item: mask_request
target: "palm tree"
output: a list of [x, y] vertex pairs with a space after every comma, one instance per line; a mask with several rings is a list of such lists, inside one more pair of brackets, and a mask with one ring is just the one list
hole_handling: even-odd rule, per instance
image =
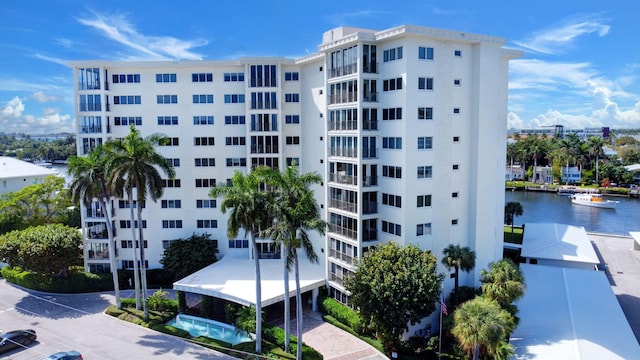
[[522, 273], [515, 263], [510, 258], [505, 258], [489, 264], [489, 270], [481, 270], [482, 291], [484, 296], [490, 299], [497, 301], [502, 308], [508, 310], [509, 305], [524, 295], [525, 288], [524, 281], [524, 277]]
[[231, 185], [222, 184], [214, 186], [210, 191], [209, 196], [213, 198], [224, 197], [221, 206], [221, 212], [226, 213], [227, 209], [232, 208], [227, 224], [229, 238], [235, 238], [242, 227], [248, 233], [253, 254], [255, 277], [256, 307], [256, 352], [261, 354], [262, 332], [262, 322], [261, 279], [258, 246], [254, 238], [270, 225], [271, 218], [266, 210], [270, 201], [269, 193], [260, 189], [264, 182], [259, 174], [263, 171], [259, 168], [245, 176], [240, 171], [236, 171], [231, 181]]
[[523, 209], [522, 205], [518, 202], [508, 202], [505, 206], [505, 219], [507, 224], [511, 226], [511, 241], [513, 241], [514, 223], [515, 216], [521, 216], [523, 213]]
[[459, 271], [461, 270], [465, 272], [472, 270], [475, 266], [475, 252], [468, 247], [463, 247], [451, 244], [443, 250], [443, 255], [442, 264], [446, 266], [449, 271], [453, 267], [455, 270], [454, 277], [455, 281], [454, 290], [454, 308], [458, 306]]
[[102, 146], [98, 146], [84, 157], [70, 156], [68, 164], [68, 172], [73, 178], [70, 188], [73, 201], [82, 200], [85, 206], [89, 206], [94, 198], [98, 200], [104, 216], [108, 239], [108, 250], [111, 270], [113, 279], [116, 305], [118, 309], [121, 309], [121, 302], [118, 275], [118, 271], [116, 263], [115, 244], [113, 240], [113, 233], [112, 224], [109, 216], [108, 201], [111, 197], [111, 192], [107, 186], [106, 169], [106, 165], [108, 158], [108, 154]]
[[[297, 352], [297, 359], [302, 359], [302, 303], [299, 274], [298, 248], [303, 248], [309, 260], [317, 263], [318, 257], [313, 248], [313, 244], [309, 236], [309, 231], [318, 231], [322, 236], [325, 232], [328, 223], [321, 219], [319, 209], [313, 191], [309, 189], [310, 185], [321, 183], [321, 176], [316, 173], [299, 174], [297, 164], [289, 165], [283, 172], [272, 170], [269, 175], [269, 185], [275, 188], [275, 199], [272, 204], [273, 213], [276, 219], [271, 227], [266, 233], [284, 248], [285, 278], [285, 324], [287, 326], [289, 309], [287, 300], [288, 296], [288, 273], [293, 265], [295, 275], [296, 293], [296, 328], [298, 341]], [[288, 352], [288, 344], [289, 334], [285, 325], [285, 349]]]
[[[119, 195], [122, 195], [123, 188], [129, 200], [132, 228], [133, 241], [135, 244], [135, 225], [136, 221], [133, 214], [134, 203], [133, 196], [133, 189], [136, 189], [137, 224], [139, 232], [140, 272], [142, 291], [141, 301], [144, 312], [144, 318], [148, 320], [148, 310], [146, 304], [146, 294], [147, 290], [144, 248], [143, 223], [141, 212], [148, 195], [154, 202], [162, 196], [164, 189], [163, 179], [157, 167], [171, 179], [176, 175], [172, 165], [154, 148], [166, 137], [156, 134], [143, 138], [133, 124], [130, 127], [130, 132], [125, 138], [106, 143], [106, 147], [113, 153], [108, 166], [110, 173], [109, 183], [113, 189], [118, 189]], [[134, 255], [134, 275], [137, 279], [136, 267], [138, 261]], [[136, 305], [139, 306], [138, 291], [136, 291]]]
[[513, 142], [507, 144], [507, 155], [510, 161], [510, 173], [511, 177], [510, 181], [514, 180], [513, 176], [513, 172], [514, 158], [517, 157], [517, 146], [515, 142]]
[[593, 136], [588, 139], [587, 145], [587, 149], [588, 153], [591, 157], [595, 157], [596, 181], [597, 184], [599, 184], [599, 173], [598, 175], [599, 167], [599, 158], [604, 155], [603, 145], [604, 141], [602, 138]]
[[500, 345], [503, 341], [515, 328], [515, 324], [512, 316], [505, 310], [501, 309], [497, 302], [481, 296], [477, 297], [462, 304], [454, 313], [454, 324], [451, 331], [464, 351], [473, 354], [473, 359], [478, 360], [481, 349], [485, 349], [486, 353], [493, 354], [499, 351]]

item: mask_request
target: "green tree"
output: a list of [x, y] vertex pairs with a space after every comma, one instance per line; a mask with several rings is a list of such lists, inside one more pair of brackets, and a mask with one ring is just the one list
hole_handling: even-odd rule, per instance
[[481, 274], [482, 292], [485, 297], [496, 301], [503, 309], [507, 310], [515, 317], [515, 310], [512, 306], [512, 303], [524, 295], [525, 289], [524, 276], [516, 264], [511, 259], [505, 258], [490, 264], [488, 270], [482, 269]]
[[69, 267], [78, 265], [82, 255], [82, 237], [79, 230], [59, 224], [50, 224], [46, 225], [35, 226], [22, 230], [15, 230], [0, 236], [0, 259], [4, 259], [9, 265], [44, 275], [67, 275]]
[[299, 174], [297, 163], [289, 166], [282, 172], [271, 170], [266, 175], [270, 186], [274, 188], [275, 198], [271, 203], [272, 214], [276, 217], [270, 229], [265, 233], [285, 249], [284, 261], [285, 265], [285, 350], [288, 351], [289, 334], [287, 333], [288, 315], [289, 311], [288, 304], [288, 273], [293, 265], [296, 288], [296, 323], [298, 343], [297, 352], [297, 360], [302, 358], [302, 301], [299, 276], [298, 248], [302, 248], [310, 261], [317, 262], [318, 258], [309, 235], [309, 231], [316, 231], [323, 236], [328, 223], [321, 219], [319, 209], [310, 186], [314, 184], [319, 184], [322, 180], [319, 174], [315, 173]]
[[459, 271], [461, 270], [465, 272], [472, 270], [475, 266], [475, 252], [468, 247], [462, 247], [458, 245], [449, 244], [443, 251], [444, 256], [441, 261], [444, 266], [449, 270], [454, 267], [454, 307], [458, 307], [459, 301], [458, 291], [459, 285]]
[[164, 250], [163, 258], [160, 261], [166, 272], [170, 274], [173, 281], [181, 279], [217, 261], [218, 248], [211, 239], [211, 235], [206, 233], [201, 235], [193, 234], [189, 239], [179, 239], [171, 242], [170, 246]]
[[[162, 196], [164, 190], [162, 178], [158, 168], [171, 179], [176, 175], [172, 165], [154, 148], [162, 141], [166, 141], [164, 136], [157, 134], [142, 138], [139, 132], [132, 123], [129, 134], [124, 138], [109, 142], [105, 145], [111, 156], [108, 166], [109, 180], [108, 184], [116, 196], [121, 197], [125, 192], [129, 201], [133, 243], [136, 243], [135, 229], [136, 221], [134, 214], [134, 206], [137, 211], [137, 220], [139, 235], [140, 274], [142, 291], [140, 296], [140, 285], [137, 286], [136, 297], [136, 305], [139, 309], [140, 301], [144, 310], [144, 318], [148, 320], [148, 310], [146, 304], [146, 271], [144, 249], [143, 222], [141, 214], [147, 195], [154, 202]], [[134, 277], [138, 282], [138, 265], [137, 256], [134, 256]], [[134, 187], [136, 191], [135, 206], [133, 192]]]
[[523, 213], [523, 209], [522, 205], [518, 202], [508, 202], [505, 206], [505, 220], [506, 224], [511, 225], [511, 240], [513, 241], [514, 224], [514, 220], [516, 216], [521, 216]]
[[477, 297], [464, 303], [453, 314], [454, 324], [451, 331], [463, 350], [473, 355], [473, 359], [477, 360], [482, 350], [492, 356], [497, 353], [504, 339], [512, 332], [515, 327], [514, 319], [507, 311], [502, 309], [497, 302], [481, 296]]
[[437, 260], [429, 250], [423, 251], [414, 245], [400, 246], [393, 242], [389, 242], [377, 249], [368, 251], [356, 264], [356, 270], [354, 274], [345, 278], [345, 287], [351, 294], [349, 301], [358, 310], [364, 325], [375, 330], [387, 351], [391, 351], [399, 346], [403, 334], [408, 328], [409, 323], [415, 324], [433, 312], [436, 308], [435, 302], [439, 299], [443, 275], [437, 273]]
[[107, 186], [107, 177], [106, 173], [109, 156], [104, 147], [100, 146], [94, 149], [84, 157], [73, 156], [69, 158], [68, 172], [73, 178], [70, 188], [74, 202], [81, 201], [88, 207], [92, 203], [93, 199], [97, 199], [100, 205], [101, 214], [104, 218], [104, 224], [107, 230], [109, 261], [114, 285], [116, 305], [118, 309], [121, 309], [121, 303], [118, 274], [115, 251], [116, 247], [114, 241], [112, 223], [109, 215], [110, 213], [109, 204], [112, 197], [110, 189]]
[[259, 174], [266, 170], [258, 168], [245, 176], [239, 171], [235, 172], [230, 185], [223, 184], [213, 187], [208, 194], [213, 198], [223, 197], [221, 204], [221, 212], [226, 213], [227, 209], [232, 209], [228, 219], [227, 229], [229, 238], [234, 239], [242, 228], [246, 231], [245, 235], [249, 235], [254, 263], [255, 277], [256, 307], [256, 353], [262, 353], [262, 319], [257, 316], [262, 313], [260, 264], [258, 247], [255, 238], [270, 225], [271, 218], [266, 210], [270, 201], [270, 194], [263, 190], [264, 182]]
[[600, 157], [604, 156], [604, 152], [603, 148], [604, 140], [599, 137], [592, 136], [588, 140], [587, 145], [587, 149], [588, 153], [591, 157], [595, 157], [596, 182], [599, 183], [599, 161]]

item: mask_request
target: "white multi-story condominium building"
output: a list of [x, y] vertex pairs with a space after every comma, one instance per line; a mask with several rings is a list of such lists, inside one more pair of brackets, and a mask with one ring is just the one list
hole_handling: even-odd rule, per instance
[[[282, 169], [295, 159], [302, 172], [319, 172], [324, 181], [313, 190], [330, 226], [326, 235], [314, 239], [332, 296], [345, 302], [344, 277], [354, 270], [354, 261], [373, 247], [391, 241], [431, 250], [439, 259], [448, 244], [468, 246], [477, 253], [477, 270], [462, 275], [461, 284], [477, 284], [481, 268], [502, 257], [508, 61], [522, 53], [504, 48], [504, 38], [406, 25], [380, 31], [342, 27], [324, 33], [318, 53], [296, 59], [266, 57], [219, 61], [116, 62], [102, 61], [75, 61], [68, 64], [75, 70], [78, 155], [84, 155], [97, 144], [126, 135], [132, 122], [145, 135], [163, 132], [171, 141], [158, 150], [175, 165], [176, 179], [167, 179], [164, 195], [157, 203], [147, 202], [143, 215], [149, 268], [159, 267], [164, 247], [173, 240], [204, 232], [212, 234], [223, 256], [241, 253], [248, 257], [248, 240], [227, 238], [226, 217], [219, 210], [220, 199], [208, 198], [209, 186], [229, 180], [235, 170], [247, 171], [262, 164]], [[86, 268], [95, 271], [108, 269], [108, 261], [95, 256], [109, 246], [101, 229], [100, 209], [95, 206], [83, 212]], [[126, 228], [131, 227], [125, 201], [114, 200], [119, 265], [127, 269], [133, 266], [133, 245]], [[265, 254], [275, 252], [269, 241], [262, 242], [261, 249]]]

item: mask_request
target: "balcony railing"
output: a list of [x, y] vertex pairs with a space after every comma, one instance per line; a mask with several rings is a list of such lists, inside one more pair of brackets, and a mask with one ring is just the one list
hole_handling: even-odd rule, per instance
[[329, 77], [332, 78], [340, 76], [343, 76], [355, 73], [357, 72], [357, 64], [353, 63], [355, 64], [350, 64], [338, 67], [331, 69], [329, 69]]
[[329, 181], [341, 184], [358, 186], [358, 176], [339, 174], [333, 173], [329, 173]]
[[340, 131], [357, 130], [358, 128], [358, 121], [356, 120], [341, 120], [339, 121], [330, 121], [329, 124], [329, 131]]
[[343, 280], [342, 276], [340, 276], [336, 274], [331, 273], [330, 276], [330, 281], [331, 281], [337, 284], [342, 286], [343, 284]]
[[357, 236], [358, 236], [357, 230], [350, 229], [334, 224], [329, 224], [329, 231], [336, 234], [355, 240], [357, 240]]
[[377, 203], [372, 201], [364, 201], [362, 205], [362, 210], [363, 214], [373, 214], [377, 213]]
[[343, 157], [347, 157], [356, 158], [357, 156], [357, 149], [353, 148], [339, 147], [331, 147], [330, 150], [330, 156]]
[[330, 105], [335, 104], [340, 104], [345, 103], [356, 102], [358, 98], [358, 94], [356, 90], [352, 92], [345, 93], [339, 94], [331, 94], [329, 97], [329, 103]]
[[371, 92], [363, 94], [363, 102], [378, 102], [378, 92]]
[[378, 124], [377, 120], [363, 120], [363, 122], [362, 129], [368, 131], [377, 131], [378, 129], [377, 124]]
[[338, 209], [354, 213], [354, 214], [357, 213], [357, 204], [337, 199], [334, 199], [330, 198], [329, 201], [329, 207]]
[[333, 249], [330, 249], [329, 254], [329, 256], [333, 258], [338, 259], [350, 265], [353, 265], [354, 261], [354, 257], [338, 251]]
[[380, 63], [374, 62], [367, 62], [363, 63], [363, 72], [366, 73], [378, 73], [377, 68], [378, 70], [378, 64]]
[[363, 177], [362, 186], [365, 187], [377, 186], [377, 176], [365, 176], [367, 177]]

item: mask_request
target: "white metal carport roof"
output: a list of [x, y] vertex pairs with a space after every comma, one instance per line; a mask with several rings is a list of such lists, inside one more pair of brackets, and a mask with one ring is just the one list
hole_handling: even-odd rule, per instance
[[524, 296], [516, 304], [519, 310], [520, 324], [511, 337], [510, 341], [515, 347], [516, 359], [570, 360], [575, 359], [589, 360], [612, 359], [640, 359], [640, 346], [612, 290], [604, 272], [589, 270], [526, 264], [520, 264], [527, 288]]
[[531, 258], [557, 260], [595, 264], [600, 262], [584, 228], [585, 227], [553, 223], [527, 223], [525, 226], [521, 256], [525, 258]]
[[[217, 262], [194, 273], [174, 283], [172, 289], [193, 293], [201, 294], [223, 299], [247, 306], [254, 305], [256, 301], [255, 290], [255, 278], [254, 261], [246, 258], [234, 258], [227, 255]], [[260, 260], [262, 305], [267, 306], [284, 300], [283, 260], [264, 259]], [[300, 285], [302, 293], [325, 285], [325, 268], [321, 257], [319, 264], [311, 263], [303, 253], [299, 255], [300, 272]], [[289, 278], [290, 297], [295, 295], [295, 280], [292, 268]]]

